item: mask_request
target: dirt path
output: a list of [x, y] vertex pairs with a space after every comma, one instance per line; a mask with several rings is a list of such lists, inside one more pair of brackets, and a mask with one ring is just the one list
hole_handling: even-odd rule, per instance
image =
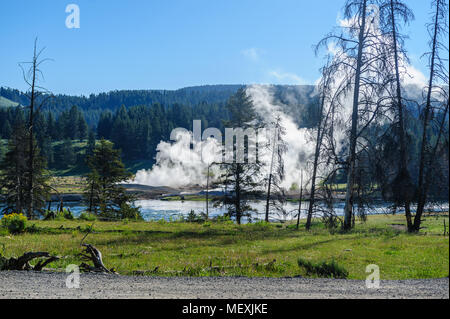
[[98, 298], [102, 299], [117, 298], [181, 298], [185, 299], [202, 298], [261, 298], [265, 299], [338, 298], [449, 298], [449, 278], [424, 280], [388, 281], [381, 281], [381, 289], [367, 289], [364, 281], [354, 280], [313, 279], [297, 278], [245, 278], [227, 277], [177, 278], [138, 277], [86, 274], [81, 275], [79, 289], [66, 289], [66, 273], [52, 273], [14, 272], [0, 272], [0, 298]]

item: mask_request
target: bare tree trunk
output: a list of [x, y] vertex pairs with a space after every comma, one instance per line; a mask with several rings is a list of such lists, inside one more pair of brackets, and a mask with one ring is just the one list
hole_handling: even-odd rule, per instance
[[206, 220], [208, 220], [209, 216], [209, 180], [210, 168], [211, 164], [209, 164], [207, 170], [207, 181], [206, 198]]
[[344, 230], [351, 229], [352, 225], [353, 201], [353, 193], [355, 172], [356, 158], [357, 130], [358, 124], [358, 110], [360, 90], [360, 86], [361, 70], [363, 63], [362, 59], [365, 39], [366, 20], [367, 10], [367, 1], [364, 0], [362, 11], [362, 19], [359, 33], [357, 65], [356, 69], [354, 91], [353, 101], [352, 122], [350, 141], [350, 149], [348, 165], [347, 185], [344, 212], [344, 224], [343, 226]]
[[[422, 198], [418, 205], [416, 215], [414, 221], [413, 231], [420, 232], [421, 219], [426, 201], [429, 188], [431, 181], [431, 173], [432, 172], [428, 171], [425, 177], [425, 183]], [[447, 100], [447, 104], [444, 112], [438, 135], [437, 140], [430, 157], [430, 170], [432, 166], [437, 153], [438, 147], [439, 149], [440, 140], [443, 134], [445, 125], [445, 119], [447, 115], [449, 106], [449, 100]]]
[[236, 192], [235, 197], [236, 221], [239, 226], [241, 223], [241, 217], [242, 215], [240, 202], [241, 198], [240, 179], [240, 164], [236, 164], [237, 166], [235, 192]]
[[266, 202], [265, 222], [269, 222], [269, 209], [270, 203], [271, 187], [272, 177], [272, 173], [269, 174], [268, 188]]
[[[407, 179], [401, 182], [409, 184], [409, 176], [407, 165], [406, 141], [405, 134], [403, 107], [403, 102], [402, 98], [400, 77], [399, 70], [399, 62], [397, 40], [397, 33], [395, 16], [394, 1], [390, 0], [391, 18], [392, 27], [393, 35], [394, 55], [396, 86], [397, 109], [399, 120], [399, 128], [400, 148], [400, 152], [399, 175]], [[412, 219], [410, 207], [410, 199], [408, 198], [409, 194], [404, 194], [405, 198], [404, 203], [405, 212], [407, 223], [408, 230], [411, 231], [412, 227]]]
[[437, 45], [438, 29], [440, 6], [440, 1], [436, 1], [436, 11], [434, 25], [434, 29], [432, 47], [431, 58], [430, 75], [429, 79], [427, 97], [424, 116], [423, 125], [422, 142], [420, 154], [419, 174], [418, 189], [418, 202], [417, 209], [414, 221], [413, 231], [417, 232], [420, 230], [421, 216], [422, 216], [427, 196], [425, 186], [425, 175], [427, 156], [427, 146], [428, 142], [427, 137], [427, 132], [429, 124], [429, 120], [431, 109], [431, 98], [433, 87], [435, 71], [435, 62], [437, 51]]
[[32, 219], [33, 217], [34, 207], [34, 166], [34, 156], [33, 133], [34, 108], [35, 100], [35, 88], [36, 76], [37, 62], [36, 41], [34, 47], [34, 52], [32, 66], [32, 78], [31, 95], [30, 102], [29, 125], [29, 152], [28, 163], [29, 177], [27, 190], [28, 194], [28, 205], [27, 218]]
[[[299, 204], [297, 220], [297, 226], [296, 224], [297, 231], [299, 228], [300, 218], [302, 205], [303, 193], [303, 172], [302, 170], [301, 174], [300, 191]], [[309, 231], [309, 228], [308, 229]]]
[[89, 197], [89, 212], [92, 213], [93, 204], [94, 190], [94, 184], [92, 181], [91, 186]]
[[317, 133], [315, 150], [312, 176], [308, 211], [306, 224], [305, 225], [306, 230], [310, 230], [315, 201], [316, 181], [317, 176], [318, 162], [320, 154], [320, 150], [322, 141], [323, 112], [325, 100], [325, 87], [322, 93], [320, 112], [320, 117], [318, 125], [318, 129]]
[[269, 215], [270, 201], [271, 185], [272, 181], [273, 169], [275, 153], [276, 146], [277, 128], [275, 128], [274, 136], [273, 141], [272, 148], [273, 146], [272, 153], [271, 162], [269, 174], [268, 188], [266, 202], [266, 206], [265, 221], [268, 222], [269, 222]]

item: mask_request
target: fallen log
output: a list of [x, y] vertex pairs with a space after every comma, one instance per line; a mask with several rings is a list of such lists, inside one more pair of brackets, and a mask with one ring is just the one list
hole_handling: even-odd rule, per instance
[[[47, 252], [28, 252], [17, 258], [11, 257], [13, 258], [9, 258], [3, 257], [0, 253], [0, 271], [13, 270], [20, 270], [18, 271], [28, 270], [41, 271], [45, 266], [54, 261], [55, 261], [61, 258], [56, 256], [52, 256]], [[33, 266], [29, 263], [34, 259], [38, 258], [44, 258], [39, 260], [35, 266]]]
[[83, 262], [80, 266], [80, 269], [85, 272], [92, 272], [109, 273], [118, 274], [114, 269], [115, 268], [107, 269], [103, 263], [102, 256], [101, 252], [95, 247], [89, 244], [81, 244], [84, 248], [83, 252], [78, 255], [85, 261], [89, 261], [93, 263], [93, 266], [90, 265]]

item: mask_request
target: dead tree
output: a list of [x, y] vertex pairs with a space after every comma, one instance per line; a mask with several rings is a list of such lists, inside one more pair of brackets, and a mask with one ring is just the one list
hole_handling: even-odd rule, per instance
[[[355, 191], [359, 188], [355, 184], [359, 153], [363, 151], [364, 143], [361, 139], [364, 133], [380, 116], [383, 105], [379, 100], [389, 80], [385, 75], [387, 60], [387, 53], [382, 43], [382, 38], [379, 31], [377, 1], [367, 0], [348, 0], [344, 8], [345, 23], [341, 27], [341, 34], [333, 33], [326, 36], [319, 44], [317, 48], [334, 44], [334, 57], [330, 66], [334, 73], [333, 76], [336, 82], [342, 82], [336, 87], [344, 93], [338, 94], [345, 99], [351, 95], [351, 105], [350, 126], [347, 137], [349, 142], [345, 149], [347, 158], [343, 161], [336, 158], [335, 163], [345, 163], [342, 168], [347, 171], [347, 181], [344, 212], [344, 219], [343, 228], [348, 231], [352, 226]], [[339, 157], [342, 155], [336, 152], [335, 156]], [[346, 104], [344, 101], [339, 104]]]
[[408, 61], [406, 52], [402, 49], [404, 45], [404, 37], [399, 31], [400, 24], [407, 24], [415, 18], [412, 12], [402, 0], [383, 0], [379, 8], [380, 16], [380, 29], [385, 40], [384, 43], [389, 53], [392, 66], [389, 67], [387, 76], [389, 76], [390, 71], [393, 70], [393, 81], [392, 108], [396, 118], [393, 125], [397, 127], [395, 131], [398, 138], [400, 161], [397, 160], [398, 164], [398, 168], [396, 176], [390, 186], [394, 196], [395, 205], [399, 205], [404, 206], [408, 229], [412, 228], [412, 220], [410, 204], [413, 199], [414, 188], [412, 182], [407, 163], [407, 142], [405, 124], [404, 118], [406, 110], [402, 96], [401, 75], [401, 64], [400, 59]]
[[307, 216], [307, 220], [305, 226], [306, 230], [310, 230], [316, 197], [316, 184], [317, 174], [319, 163], [319, 159], [321, 154], [321, 150], [325, 132], [326, 132], [325, 127], [327, 124], [330, 113], [328, 112], [324, 115], [326, 104], [329, 104], [329, 100], [331, 92], [332, 79], [330, 69], [328, 65], [322, 69], [322, 78], [319, 87], [320, 94], [319, 99], [319, 119], [317, 125], [317, 130], [315, 144], [316, 142], [314, 156], [313, 167], [309, 200], [309, 206]]
[[89, 244], [81, 244], [84, 248], [83, 252], [78, 255], [85, 261], [89, 261], [93, 263], [93, 266], [90, 265], [83, 262], [80, 266], [80, 269], [86, 272], [90, 272], [111, 273], [116, 273], [115, 268], [107, 269], [103, 263], [102, 256], [101, 252], [95, 247]]
[[297, 219], [296, 229], [298, 230], [299, 228], [301, 213], [302, 209], [303, 193], [303, 171], [301, 171], [300, 191], [299, 200], [299, 205]]
[[[50, 263], [61, 258], [56, 256], [52, 256], [47, 252], [29, 252], [24, 254], [20, 257], [16, 258], [13, 257], [8, 259], [0, 254], [0, 271], [10, 270], [8, 271], [17, 270], [21, 271], [24, 270], [28, 270], [41, 271], [44, 267]], [[37, 264], [33, 267], [30, 263], [33, 259], [37, 259], [39, 258], [45, 258], [39, 260]]]
[[442, 92], [442, 88], [437, 85], [440, 80], [448, 84], [448, 61], [441, 58], [441, 52], [448, 52], [448, 48], [444, 44], [445, 38], [448, 38], [448, 3], [444, 0], [433, 0], [433, 6], [435, 9], [433, 16], [433, 22], [428, 25], [428, 30], [431, 38], [430, 45], [431, 51], [426, 54], [429, 58], [430, 73], [429, 77], [425, 104], [423, 112], [423, 128], [421, 144], [418, 182], [417, 209], [413, 227], [410, 231], [417, 232], [420, 230], [421, 220], [426, 203], [427, 203], [428, 189], [431, 182], [431, 173], [435, 159], [433, 156], [440, 143], [448, 110], [448, 98], [446, 101], [445, 116], [442, 117], [442, 124], [439, 130], [439, 136], [434, 147], [430, 144], [429, 131], [432, 118], [436, 111], [436, 104], [441, 104], [437, 101], [434, 101], [433, 95], [438, 91]]
[[[37, 188], [36, 184], [35, 167], [36, 145], [34, 141], [34, 120], [36, 115], [49, 99], [50, 99], [54, 96], [49, 91], [38, 85], [39, 77], [42, 76], [42, 72], [39, 67], [43, 63], [50, 59], [39, 59], [44, 49], [37, 51], [37, 39], [35, 39], [33, 55], [32, 61], [19, 64], [22, 69], [23, 77], [24, 81], [29, 87], [30, 92], [26, 94], [30, 101], [28, 123], [28, 144], [27, 167], [27, 172], [28, 178], [26, 188], [26, 201], [27, 217], [30, 219], [34, 217], [34, 213], [35, 193]], [[31, 66], [26, 73], [23, 67], [23, 65], [27, 64]]]
[[352, 217], [354, 181], [355, 177], [356, 149], [357, 139], [358, 111], [360, 88], [361, 69], [363, 64], [363, 53], [365, 44], [365, 40], [367, 8], [367, 1], [363, 0], [362, 3], [359, 3], [360, 17], [357, 18], [360, 22], [358, 40], [358, 49], [355, 74], [355, 78], [352, 115], [350, 138], [350, 146], [348, 164], [348, 171], [346, 197], [344, 211], [344, 229], [350, 229]]
[[[269, 170], [268, 187], [266, 197], [266, 204], [265, 221], [269, 222], [270, 205], [272, 200], [272, 206], [274, 206], [276, 210], [281, 211], [283, 210], [283, 206], [285, 199], [284, 189], [281, 187], [281, 183], [284, 178], [285, 173], [283, 156], [287, 150], [287, 146], [283, 139], [283, 137], [286, 133], [281, 121], [281, 117], [277, 116], [274, 125], [273, 139], [271, 145], [271, 161]], [[276, 189], [273, 200], [271, 197], [272, 188]]]

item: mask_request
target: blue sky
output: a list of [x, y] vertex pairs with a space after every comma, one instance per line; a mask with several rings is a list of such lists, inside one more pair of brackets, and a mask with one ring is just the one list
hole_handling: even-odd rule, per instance
[[[38, 0], [20, 0], [8, 1], [2, 0], [0, 6], [0, 85], [26, 90], [18, 62], [31, 60], [34, 37], [38, 37], [40, 47], [46, 46], [44, 56], [54, 59], [42, 66], [45, 77], [44, 86], [55, 93], [74, 94], [88, 94], [120, 89], [175, 89], [188, 86], [211, 84], [245, 84], [258, 83], [291, 84], [314, 83], [318, 76], [322, 61], [321, 57], [315, 57], [312, 47], [337, 24], [337, 16], [345, 0], [120, 0]], [[430, 9], [430, 0], [407, 0], [417, 18], [405, 32], [411, 37], [406, 43], [413, 66], [426, 74], [425, 60], [419, 58], [426, 51], [427, 33], [424, 26], [428, 21]], [[68, 29], [65, 25], [66, 16], [65, 7], [71, 3], [77, 4], [80, 9], [80, 29]]]

